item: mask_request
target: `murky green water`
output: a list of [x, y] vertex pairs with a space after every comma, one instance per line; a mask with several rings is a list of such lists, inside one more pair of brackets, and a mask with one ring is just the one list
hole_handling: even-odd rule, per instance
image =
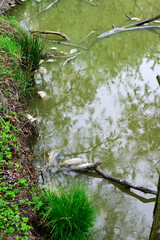
[[[58, 148], [63, 150], [64, 158], [85, 157], [90, 162], [102, 161], [101, 169], [112, 175], [155, 190], [157, 185], [160, 164], [159, 160], [160, 126], [160, 90], [155, 76], [160, 72], [160, 30], [144, 31], [135, 31], [118, 34], [111, 37], [97, 40], [90, 49], [77, 48], [79, 55], [69, 63], [64, 66], [65, 57], [59, 59], [53, 63], [43, 63], [48, 72], [45, 76], [36, 72], [36, 82], [38, 90], [46, 91], [49, 97], [45, 102], [35, 94], [28, 105], [31, 114], [37, 117], [37, 126], [44, 143], [46, 156], [50, 151]], [[82, 0], [61, 0], [52, 8], [34, 17], [38, 12], [48, 6], [52, 1], [42, 1], [38, 4], [34, 0], [26, 2], [21, 6], [17, 7], [11, 12], [20, 20], [22, 25], [30, 29], [60, 31], [68, 35], [72, 43], [79, 44], [82, 39], [95, 28], [95, 32], [82, 45], [87, 48], [97, 35], [111, 29], [113, 24], [118, 27], [130, 24], [124, 14], [143, 19], [158, 15], [158, 1], [152, 0], [107, 0], [97, 0], [98, 7], [94, 7]], [[133, 190], [129, 191], [118, 185], [114, 185], [94, 174], [56, 173], [50, 170], [49, 175], [52, 183], [62, 185], [74, 179], [78, 181], [84, 180], [89, 185], [89, 189], [92, 193], [94, 201], [100, 205], [100, 211], [97, 217], [98, 240], [126, 240], [148, 239], [152, 222], [152, 216], [154, 204], [154, 196]], [[39, 137], [34, 144], [35, 161], [36, 167], [43, 167], [43, 147], [41, 141]], [[48, 42], [48, 48], [55, 46], [64, 51], [70, 51], [74, 47]], [[31, 21], [27, 20], [32, 17]]]

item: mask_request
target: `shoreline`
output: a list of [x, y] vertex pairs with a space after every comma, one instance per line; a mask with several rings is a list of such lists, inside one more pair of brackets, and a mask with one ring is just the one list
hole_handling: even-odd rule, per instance
[[[31, 80], [32, 72], [26, 72], [22, 67], [21, 60], [25, 61], [25, 58], [19, 46], [12, 36], [19, 31], [24, 31], [17, 28], [18, 23], [14, 20], [8, 20], [7, 18], [1, 17], [0, 19], [1, 31], [0, 35], [1, 39], [0, 44], [1, 44], [0, 55], [0, 73], [1, 77], [0, 82], [0, 196], [1, 194], [0, 203], [1, 218], [0, 225], [0, 239], [17, 240], [19, 239], [24, 240], [39, 240], [44, 238], [36, 231], [38, 204], [38, 196], [40, 192], [37, 177], [38, 175], [34, 165], [31, 149], [31, 139], [36, 133], [36, 128], [30, 120], [28, 120], [26, 114], [28, 113], [26, 105], [25, 95], [30, 93], [27, 87]], [[36, 65], [31, 62], [30, 68], [36, 69]], [[9, 47], [6, 48], [7, 43]]]

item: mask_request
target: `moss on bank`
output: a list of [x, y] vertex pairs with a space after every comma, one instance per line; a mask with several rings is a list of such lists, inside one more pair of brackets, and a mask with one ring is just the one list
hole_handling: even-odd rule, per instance
[[[14, 19], [7, 20], [9, 19], [2, 17], [0, 19], [0, 101], [0, 239], [20, 239], [24, 240], [31, 239], [42, 239], [33, 228], [36, 211], [39, 207], [37, 200], [37, 196], [39, 192], [37, 183], [36, 172], [33, 164], [29, 146], [30, 139], [35, 130], [34, 126], [25, 118], [25, 105], [24, 96], [29, 94], [31, 85], [32, 72], [38, 65], [39, 58], [43, 58], [44, 54], [42, 45], [35, 45], [39, 40], [28, 36], [18, 25]], [[32, 57], [37, 52], [39, 56], [36, 60]], [[26, 40], [29, 45], [23, 44]]]

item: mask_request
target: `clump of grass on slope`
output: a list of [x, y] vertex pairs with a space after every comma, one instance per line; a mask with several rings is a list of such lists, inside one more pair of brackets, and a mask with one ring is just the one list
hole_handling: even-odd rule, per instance
[[28, 32], [23, 30], [17, 23], [14, 19], [7, 18], [3, 16], [1, 17], [0, 18], [0, 34], [4, 37], [8, 36], [7, 37], [11, 39], [14, 44], [18, 51], [20, 50], [21, 54], [21, 59], [23, 66], [27, 69], [31, 71], [33, 71], [38, 67], [39, 63], [40, 60], [44, 58], [46, 54], [45, 51], [45, 47], [44, 42], [41, 41], [37, 35], [32, 35]]
[[37, 35], [32, 35], [21, 29], [20, 29], [16, 32], [15, 33], [15, 37], [17, 42], [21, 48], [22, 54], [22, 62], [24, 66], [32, 71], [38, 68], [40, 60], [45, 58], [45, 48], [44, 44], [39, 38]]
[[32, 76], [32, 72], [38, 68], [40, 60], [44, 58], [46, 54], [45, 52], [45, 48], [44, 44], [39, 38], [37, 35], [32, 35], [20, 28], [20, 27], [17, 22], [13, 19], [8, 18], [4, 16], [0, 16], [0, 49], [4, 52], [8, 54], [12, 60], [12, 70], [10, 70], [10, 75], [15, 82], [20, 91], [22, 91], [23, 95], [25, 95], [28, 91], [27, 92], [28, 88], [31, 86], [32, 80], [31, 82]]
[[41, 222], [42, 227], [43, 225], [43, 231], [47, 232], [47, 237], [50, 239], [63, 239], [61, 240], [67, 239], [86, 240], [90, 239], [91, 234], [91, 230], [94, 226], [95, 216], [96, 209], [92, 202], [87, 195], [86, 191], [86, 187], [82, 184], [78, 186], [77, 184], [71, 184], [68, 189], [63, 188], [59, 188], [55, 191], [47, 190], [46, 189], [40, 198], [43, 203], [43, 205], [40, 210]]

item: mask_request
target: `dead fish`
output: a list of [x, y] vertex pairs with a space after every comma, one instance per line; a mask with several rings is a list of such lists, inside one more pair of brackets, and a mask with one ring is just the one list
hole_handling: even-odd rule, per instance
[[38, 91], [37, 93], [42, 99], [46, 99], [47, 97], [47, 96], [46, 92], [42, 91]]
[[71, 158], [73, 159], [68, 159], [59, 164], [59, 167], [64, 166], [79, 165], [79, 164], [87, 162], [87, 160], [83, 158]]
[[39, 70], [39, 72], [43, 74], [47, 74], [47, 72], [46, 68], [42, 67], [40, 67]]
[[59, 157], [61, 154], [61, 150], [60, 149], [56, 149], [48, 153], [48, 162], [46, 166], [46, 168], [48, 168], [52, 167], [53, 168], [57, 166], [57, 161]]
[[25, 115], [27, 119], [31, 122], [33, 122], [38, 119], [36, 118], [35, 118], [29, 114], [27, 112]]
[[48, 158], [49, 162], [53, 161], [61, 154], [61, 150], [60, 149], [56, 149], [54, 150], [50, 152], [49, 151]]
[[72, 54], [74, 54], [79, 50], [75, 49], [71, 49], [69, 53]]
[[87, 162], [87, 163], [77, 165], [77, 169], [79, 166], [79, 168], [83, 168], [92, 166], [94, 164], [90, 163]]
[[55, 62], [55, 60], [53, 59], [49, 59], [45, 62], [53, 63], [51, 62]]
[[57, 50], [57, 48], [56, 47], [52, 47], [49, 49], [53, 50]]

